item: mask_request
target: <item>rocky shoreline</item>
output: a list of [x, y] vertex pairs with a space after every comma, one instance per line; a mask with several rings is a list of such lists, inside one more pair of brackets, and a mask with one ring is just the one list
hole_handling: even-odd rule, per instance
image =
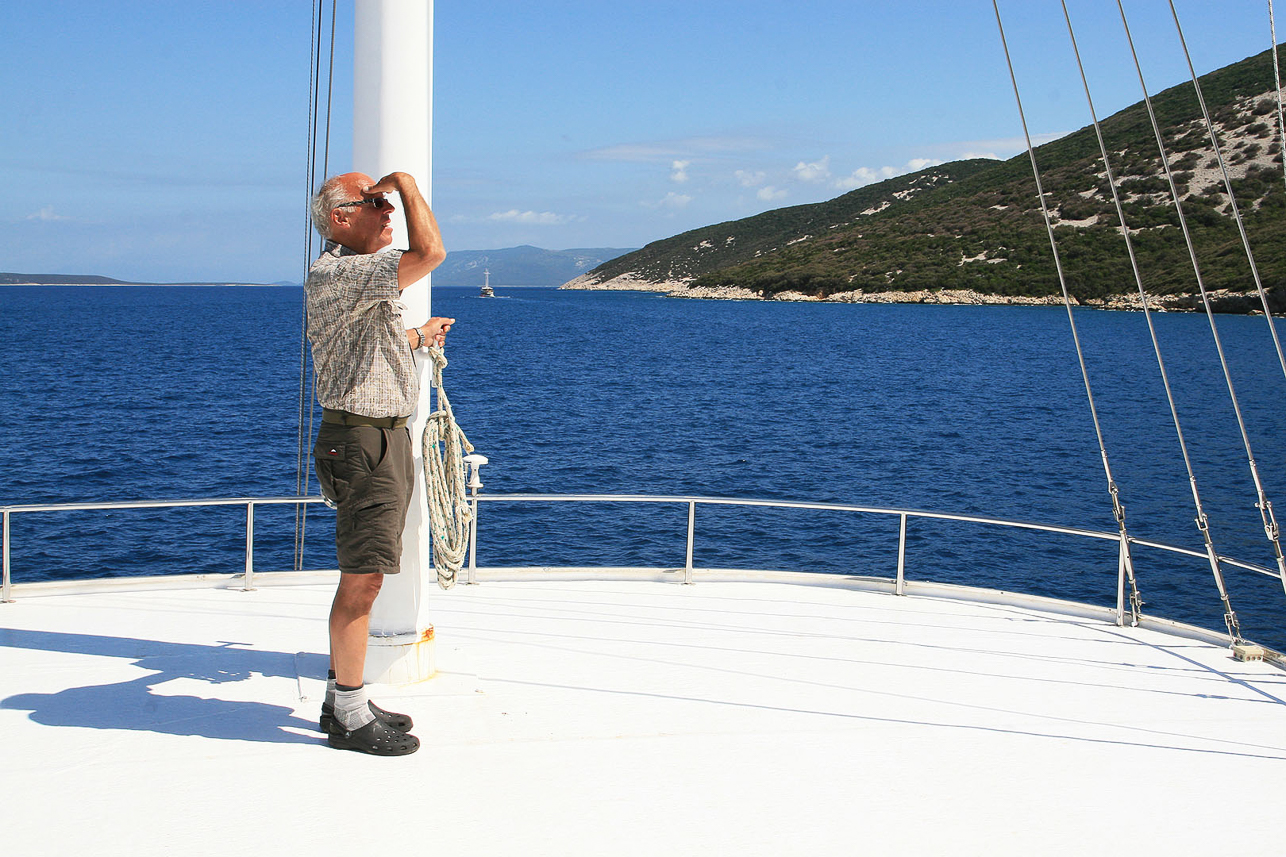
[[[830, 294], [824, 298], [788, 291], [765, 298], [761, 293], [742, 287], [692, 287], [682, 281], [675, 280], [658, 282], [627, 274], [601, 282], [590, 275], [584, 275], [562, 285], [560, 289], [589, 290], [649, 291], [676, 298], [720, 300], [765, 300], [811, 302], [958, 305], [1038, 306], [1063, 306], [1062, 295], [1032, 296], [1009, 296], [958, 289], [870, 292], [857, 290]], [[1210, 292], [1212, 310], [1223, 313], [1264, 314], [1258, 295], [1217, 290]], [[1203, 311], [1200, 294], [1149, 296], [1149, 310], [1167, 312]], [[1081, 301], [1072, 297], [1072, 305], [1110, 310], [1139, 311], [1142, 305], [1137, 292]]]

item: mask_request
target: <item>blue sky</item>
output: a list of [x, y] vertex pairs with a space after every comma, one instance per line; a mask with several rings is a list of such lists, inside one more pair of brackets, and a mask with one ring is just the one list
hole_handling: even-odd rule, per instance
[[[433, 202], [449, 249], [636, 247], [683, 231], [784, 206], [819, 201], [889, 175], [968, 156], [1010, 156], [1021, 151], [1021, 131], [990, 0], [686, 0], [547, 0], [540, 2], [438, 0], [436, 14]], [[47, 0], [7, 5], [3, 24], [5, 109], [0, 119], [0, 179], [13, 197], [4, 208], [0, 270], [34, 273], [88, 273], [141, 281], [299, 281], [305, 266], [306, 155], [311, 8], [308, 0]], [[1004, 0], [1000, 4], [1032, 133], [1046, 140], [1089, 123], [1058, 0]], [[1265, 0], [1174, 0], [1199, 74], [1266, 49], [1271, 42]], [[1114, 0], [1067, 0], [1100, 117], [1141, 98]], [[1151, 91], [1184, 81], [1187, 71], [1166, 0], [1124, 0]], [[345, 41], [353, 0], [341, 0], [330, 173], [346, 171], [351, 149], [351, 53]]]

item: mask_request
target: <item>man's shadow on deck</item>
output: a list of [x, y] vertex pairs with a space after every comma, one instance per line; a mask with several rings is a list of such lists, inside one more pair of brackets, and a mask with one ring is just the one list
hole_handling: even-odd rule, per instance
[[[324, 655], [297, 655], [238, 648], [236, 642], [213, 646], [102, 636], [0, 628], [0, 647], [100, 656], [128, 660], [150, 674], [119, 682], [70, 688], [52, 693], [22, 693], [0, 699], [0, 709], [31, 711], [29, 719], [42, 725], [142, 731], [230, 740], [282, 743], [315, 743], [320, 740], [316, 722], [296, 717], [293, 708], [259, 702], [216, 699], [154, 692], [155, 687], [182, 677], [217, 684], [247, 680], [254, 675], [297, 679], [296, 657], [300, 657], [299, 672], [324, 677], [327, 663]], [[293, 729], [312, 730], [313, 736], [297, 734]]]

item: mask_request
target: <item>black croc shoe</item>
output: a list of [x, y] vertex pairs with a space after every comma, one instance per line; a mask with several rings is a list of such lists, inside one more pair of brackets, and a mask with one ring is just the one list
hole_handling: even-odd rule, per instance
[[420, 742], [415, 736], [395, 730], [381, 721], [377, 719], [356, 730], [349, 731], [338, 728], [327, 735], [327, 742], [331, 748], [357, 751], [380, 756], [397, 756], [410, 754], [419, 749]]
[[[410, 716], [403, 714], [386, 711], [372, 702], [368, 702], [369, 708], [376, 718], [399, 732], [409, 732], [413, 727], [413, 722]], [[320, 731], [327, 734], [340, 729], [338, 722], [334, 717], [334, 707], [323, 702], [319, 722]]]

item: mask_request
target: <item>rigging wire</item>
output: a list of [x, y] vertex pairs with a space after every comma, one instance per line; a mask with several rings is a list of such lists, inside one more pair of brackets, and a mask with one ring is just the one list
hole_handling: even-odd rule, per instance
[[[1141, 276], [1118, 190], [1093, 100], [1073, 27], [1065, 0], [1060, 0], [1068, 29], [1069, 37], [1080, 75], [1104, 165], [1106, 177], [1111, 190], [1134, 275], [1141, 288]], [[1128, 535], [1125, 528], [1124, 511], [1119, 502], [1119, 491], [1113, 478], [1107, 458], [1107, 452], [1100, 428], [1088, 377], [1078, 344], [1078, 357], [1081, 361], [1084, 379], [1106, 472], [1123, 543], [1132, 592], [1131, 602], [1136, 620], [1142, 605], [1133, 570], [1132, 559], [1128, 551]], [[1069, 317], [1073, 318], [1070, 300], [1065, 300]], [[1047, 228], [1051, 228], [1051, 242], [1053, 241], [1052, 226], [1047, 222]]]
[[[1286, 153], [1286, 113], [1283, 105], [1282, 88], [1277, 45], [1273, 0], [1268, 0], [1269, 21], [1275, 85], [1274, 89], [1277, 111], [1279, 138], [1280, 143], [1283, 147], [1283, 152]], [[1286, 179], [1286, 154], [1283, 154], [1282, 158], [1284, 177]]]
[[[1165, 146], [1154, 115], [1151, 117], [1166, 173], [1197, 281], [1243, 443], [1256, 493], [1256, 507], [1259, 511], [1265, 534], [1273, 548], [1279, 575], [1286, 589], [1286, 562], [1280, 542], [1280, 529], [1264, 489], [1254, 454], [1205, 285], [1198, 264], [1194, 245], [1188, 230], [1176, 184], [1172, 175]], [[1230, 201], [1257, 283], [1258, 277], [1240, 213], [1237, 209], [1224, 159], [1218, 145], [1217, 136], [1194, 72], [1193, 81], [1205, 118], [1208, 132], [1221, 167]], [[1263, 288], [1260, 284], [1261, 298], [1264, 302], [1265, 314], [1276, 341], [1275, 324], [1269, 311]], [[1186, 56], [1188, 51], [1172, 0], [1170, 6]]]
[[[1283, 374], [1286, 377], [1286, 361], [1259, 272], [1232, 186], [1231, 180], [1203, 94], [1191, 58], [1173, 0], [1169, 0], [1169, 5], [1193, 84], [1202, 112], [1213, 149], [1219, 164], [1230, 206], [1262, 305]], [[1274, 45], [1274, 59], [1277, 51]]]
[[[304, 230], [304, 277], [313, 259], [313, 229], [309, 202], [314, 191], [318, 174], [318, 159], [317, 155], [320, 93], [322, 77], [322, 41], [325, 13], [323, 0], [317, 0], [313, 13], [310, 55], [309, 115], [307, 148]], [[306, 301], [301, 295], [301, 317], [296, 486], [297, 497], [307, 496], [310, 474], [308, 445], [313, 435], [315, 412], [312, 402], [313, 379], [308, 371], [307, 342], [307, 316]], [[328, 169], [328, 160], [332, 102], [337, 0], [332, 0], [330, 16], [330, 37], [329, 58], [325, 76], [327, 93], [320, 175], [324, 177]], [[298, 505], [296, 509], [294, 568], [302, 571], [307, 515], [307, 505]]]
[[[297, 417], [296, 482], [296, 496], [306, 496], [308, 478], [305, 474], [305, 410], [308, 399], [307, 388], [307, 369], [306, 302], [301, 299], [300, 316], [299, 361]], [[311, 190], [314, 161], [314, 132], [316, 111], [317, 69], [316, 55], [319, 38], [318, 5], [309, 4], [312, 14], [310, 29], [309, 78], [305, 184], [305, 199]], [[294, 511], [295, 517], [295, 531], [293, 561], [294, 571], [302, 570], [304, 537], [306, 518], [304, 507], [296, 506]], [[304, 248], [305, 270], [311, 250], [310, 219], [306, 206], [303, 221], [304, 232], [302, 244]]]
[[[1207, 557], [1225, 611], [1224, 620], [1234, 644], [1242, 641], [1238, 619], [1231, 605], [1219, 559], [1210, 534], [1208, 518], [1205, 513], [1182, 429], [1168, 376], [1147, 303], [1146, 295], [1140, 280], [1139, 292], [1166, 394], [1189, 481], [1196, 511], [1195, 522], [1202, 535]], [[1116, 0], [1143, 94], [1144, 101], [1160, 148], [1162, 164], [1169, 179], [1178, 209], [1180, 222], [1186, 238], [1189, 234], [1170, 168], [1163, 140], [1132, 36], [1121, 0]], [[1189, 238], [1188, 238], [1194, 269], [1198, 264]]]
[[[307, 379], [306, 301], [300, 302], [299, 388], [297, 420], [296, 496], [306, 496], [309, 478], [305, 473], [305, 413], [308, 400]], [[321, 0], [316, 4], [310, 4], [312, 14], [310, 36], [308, 110], [305, 191], [305, 199], [311, 191], [314, 165], [317, 76], [319, 72], [317, 59], [320, 30], [318, 18]], [[305, 507], [295, 506], [295, 536], [293, 566], [296, 571], [302, 570], [304, 530], [306, 522]], [[311, 233], [310, 214], [306, 205], [303, 220], [304, 271], [311, 255]]]
[[1065, 305], [1105, 473], [1121, 540], [1120, 557], [1121, 567], [1128, 579], [1131, 590], [1130, 600], [1132, 624], [1137, 625], [1141, 614], [1142, 603], [1134, 571], [1129, 538], [1125, 521], [1125, 510], [1119, 498], [1119, 488], [1113, 476], [1078, 330], [1076, 325], [1070, 297], [1038, 166], [1035, 157], [1034, 151], [998, 5], [998, 0], [993, 0], [993, 6], [1008, 66], [1045, 224]]

